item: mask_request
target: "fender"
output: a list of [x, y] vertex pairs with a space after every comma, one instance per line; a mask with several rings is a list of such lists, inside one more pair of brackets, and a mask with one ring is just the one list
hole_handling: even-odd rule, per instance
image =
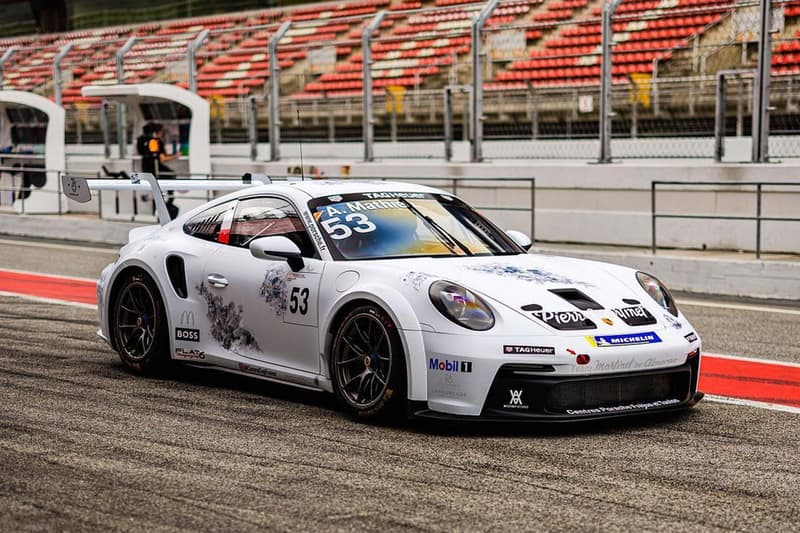
[[[173, 329], [172, 319], [170, 311], [169, 300], [161, 279], [167, 276], [165, 272], [157, 274], [151, 266], [147, 263], [138, 258], [129, 258], [117, 265], [114, 271], [107, 282], [105, 293], [103, 297], [105, 313], [106, 317], [101, 317], [105, 324], [110, 336], [111, 332], [110, 315], [110, 303], [111, 289], [115, 284], [120, 273], [126, 269], [132, 267], [138, 268], [146, 272], [151, 278], [158, 288], [166, 316], [167, 324], [167, 331], [172, 333]], [[175, 351], [173, 335], [168, 333], [169, 344], [170, 348], [170, 356]]]
[[[411, 305], [400, 292], [387, 286], [368, 283], [358, 284], [350, 291], [334, 302], [330, 309], [320, 309], [320, 316], [327, 317], [324, 323], [319, 324], [320, 346], [324, 348], [327, 362], [329, 348], [326, 337], [332, 321], [339, 311], [350, 302], [357, 300], [365, 300], [373, 302], [389, 314], [393, 321], [397, 325], [405, 354], [408, 396], [409, 400], [418, 401], [427, 401], [427, 379], [426, 358], [423, 339], [420, 325]], [[330, 377], [330, 369], [326, 370]]]

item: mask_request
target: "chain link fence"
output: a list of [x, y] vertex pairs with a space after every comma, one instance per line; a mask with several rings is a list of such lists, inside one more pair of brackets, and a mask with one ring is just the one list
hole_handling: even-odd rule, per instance
[[[718, 100], [717, 72], [753, 72], [758, 65], [761, 12], [758, 0], [621, 2], [610, 17], [608, 99], [604, 100], [602, 65], [604, 55], [602, 3], [589, 0], [538, 1], [518, 0], [491, 3], [458, 4], [442, 1], [434, 8], [410, 2], [397, 6], [383, 5], [362, 13], [336, 12], [322, 20], [304, 7], [292, 16], [287, 31], [277, 43], [277, 102], [271, 102], [269, 43], [285, 20], [279, 11], [265, 11], [242, 26], [234, 21], [213, 28], [194, 52], [198, 65], [195, 73], [186, 57], [200, 31], [196, 26], [144, 36], [140, 30], [103, 43], [109, 48], [120, 49], [130, 38], [134, 39], [120, 66], [111, 61], [97, 65], [86, 52], [69, 52], [62, 61], [64, 102], [67, 112], [67, 142], [73, 144], [118, 143], [118, 113], [115, 103], [104, 109], [98, 101], [83, 102], [70, 74], [93, 68], [90, 83], [117, 83], [121, 67], [124, 83], [149, 81], [190, 85], [210, 101], [212, 143], [271, 143], [270, 128], [275, 125], [280, 142], [316, 144], [315, 157], [338, 157], [346, 144], [348, 156], [365, 156], [368, 133], [374, 139], [374, 158], [446, 158], [456, 145], [456, 159], [469, 158], [464, 148], [479, 142], [485, 159], [598, 159], [603, 144], [604, 116], [610, 117], [610, 153], [613, 158], [714, 158], [716, 115], [722, 105], [722, 139], [745, 141], [752, 135], [757, 75], [727, 74], [724, 99]], [[800, 158], [800, 2], [772, 1], [772, 48], [768, 106], [769, 154], [774, 158]], [[481, 54], [477, 55], [484, 91], [474, 92], [472, 24], [485, 10], [487, 18], [480, 34]], [[373, 21], [377, 28], [370, 36], [371, 97], [365, 102], [364, 29]], [[141, 125], [127, 119], [125, 137], [133, 140]], [[727, 158], [746, 161], [750, 156], [737, 148]], [[56, 90], [52, 82], [36, 89], [48, 93]], [[219, 74], [233, 60], [237, 68]], [[30, 58], [33, 49], [12, 57]], [[364, 121], [368, 104], [372, 121]], [[476, 124], [476, 100], [481, 104]]]

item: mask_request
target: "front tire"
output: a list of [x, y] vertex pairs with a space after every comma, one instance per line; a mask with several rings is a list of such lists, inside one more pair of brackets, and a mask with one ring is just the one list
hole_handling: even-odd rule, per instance
[[112, 308], [113, 312], [111, 323], [114, 344], [125, 366], [141, 374], [151, 374], [164, 369], [169, 359], [168, 354], [169, 342], [167, 321], [163, 303], [156, 285], [150, 277], [140, 271], [126, 275], [121, 281]]
[[380, 308], [370, 303], [353, 309], [344, 317], [336, 331], [331, 350], [331, 373], [334, 389], [338, 398], [350, 412], [363, 419], [376, 420], [396, 416], [401, 413], [406, 400], [406, 378], [404, 354], [397, 329], [390, 317]]

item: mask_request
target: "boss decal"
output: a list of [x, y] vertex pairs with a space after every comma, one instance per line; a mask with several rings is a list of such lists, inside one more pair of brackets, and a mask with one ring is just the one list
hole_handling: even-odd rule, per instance
[[691, 343], [695, 342], [699, 339], [698, 338], [695, 332], [690, 332], [690, 333], [684, 336], [684, 337], [687, 341]]
[[618, 335], [611, 335], [589, 336], [585, 337], [588, 343], [594, 347], [606, 347], [651, 344], [663, 342], [655, 332], [645, 332], [643, 333]]
[[631, 326], [650, 325], [656, 323], [656, 319], [643, 307], [639, 305], [630, 307], [611, 309], [614, 314], [628, 325]]
[[175, 340], [181, 341], [198, 342], [200, 341], [200, 332], [198, 329], [182, 328], [176, 328], [175, 333]]
[[520, 345], [504, 345], [503, 348], [504, 353], [508, 354], [523, 355], [555, 355], [555, 347]]
[[560, 311], [556, 312], [550, 311], [535, 311], [531, 314], [539, 320], [558, 330], [570, 330], [595, 329], [597, 326], [580, 311]]

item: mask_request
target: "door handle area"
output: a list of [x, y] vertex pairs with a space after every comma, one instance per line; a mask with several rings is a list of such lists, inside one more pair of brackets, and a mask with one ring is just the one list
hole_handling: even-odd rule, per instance
[[219, 274], [209, 274], [207, 277], [208, 282], [213, 286], [219, 288], [224, 288], [229, 285], [229, 281], [223, 276]]

